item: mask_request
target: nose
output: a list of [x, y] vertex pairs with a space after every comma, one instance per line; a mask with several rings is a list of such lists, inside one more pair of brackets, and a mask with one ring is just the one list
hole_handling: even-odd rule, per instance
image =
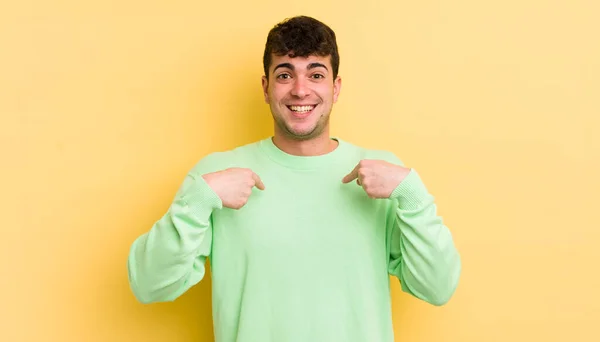
[[310, 90], [306, 83], [306, 81], [300, 78], [296, 78], [291, 92], [292, 95], [299, 98], [303, 98], [309, 95], [310, 94]]

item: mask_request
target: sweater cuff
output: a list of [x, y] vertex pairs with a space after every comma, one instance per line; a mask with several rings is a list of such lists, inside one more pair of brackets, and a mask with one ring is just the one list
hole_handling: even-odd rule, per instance
[[179, 200], [182, 205], [182, 209], [186, 212], [197, 218], [202, 219], [209, 217], [213, 210], [222, 208], [223, 204], [220, 198], [206, 182], [202, 176], [198, 175], [189, 175], [192, 179], [188, 186], [182, 190]]
[[422, 206], [427, 200], [429, 196], [428, 191], [417, 172], [412, 168], [409, 173], [393, 191], [390, 196], [391, 199], [398, 199], [400, 209], [408, 209], [406, 210], [416, 209]]

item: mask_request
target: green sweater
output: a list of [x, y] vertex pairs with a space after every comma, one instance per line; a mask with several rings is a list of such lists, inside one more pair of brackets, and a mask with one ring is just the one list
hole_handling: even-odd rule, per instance
[[[436, 213], [436, 205], [414, 168], [387, 199], [371, 199], [355, 181], [344, 185], [341, 179], [352, 170], [361, 159], [380, 159], [400, 165], [401, 161], [391, 152], [362, 148], [337, 138], [339, 145], [333, 152], [321, 156], [305, 157], [289, 155], [279, 149], [268, 138], [232, 150], [212, 153], [203, 158], [187, 175], [167, 212], [144, 234], [132, 243], [128, 262], [129, 282], [134, 295], [142, 303], [173, 301], [205, 277], [205, 261], [210, 259], [214, 333], [216, 342], [386, 342], [394, 340], [391, 313], [390, 274], [398, 278], [403, 291], [434, 305], [445, 304], [455, 291], [461, 270], [461, 262], [450, 232]], [[245, 206], [238, 210], [223, 207], [220, 200], [200, 175], [230, 167], [250, 168], [259, 175], [266, 187], [264, 191], [255, 188]]]

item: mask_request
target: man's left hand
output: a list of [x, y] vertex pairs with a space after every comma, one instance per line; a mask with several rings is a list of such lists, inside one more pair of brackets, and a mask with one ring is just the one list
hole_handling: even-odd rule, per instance
[[342, 179], [342, 183], [348, 183], [356, 179], [357, 184], [361, 186], [370, 198], [378, 198], [385, 199], [390, 197], [393, 191], [404, 179], [410, 173], [410, 169], [381, 160], [369, 160], [365, 159], [360, 161], [352, 171]]

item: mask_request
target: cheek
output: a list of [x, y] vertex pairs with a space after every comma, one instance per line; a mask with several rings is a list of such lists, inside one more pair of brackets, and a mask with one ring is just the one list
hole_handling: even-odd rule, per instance
[[271, 102], [282, 105], [281, 102], [284, 100], [285, 96], [285, 92], [283, 92], [279, 89], [275, 90], [275, 89], [271, 91], [270, 96]]
[[268, 90], [271, 95], [275, 98], [281, 98], [290, 91], [289, 86], [285, 84], [273, 83], [269, 88]]
[[334, 95], [333, 89], [331, 87], [327, 86], [328, 87], [323, 87], [317, 90], [316, 89], [316, 93], [320, 96], [319, 97], [325, 100], [329, 100], [333, 99]]

